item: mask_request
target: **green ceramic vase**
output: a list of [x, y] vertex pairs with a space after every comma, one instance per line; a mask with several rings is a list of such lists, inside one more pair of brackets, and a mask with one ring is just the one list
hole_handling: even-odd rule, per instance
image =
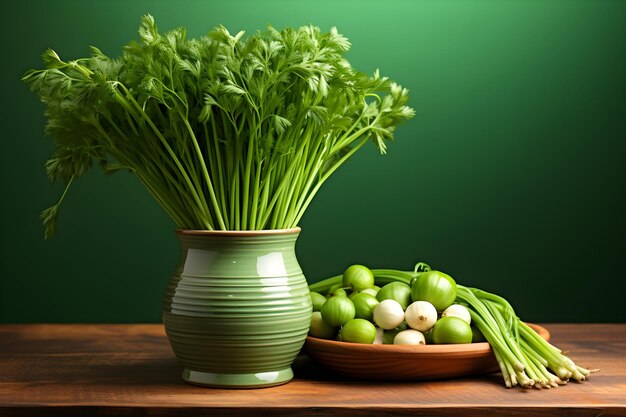
[[291, 365], [302, 347], [308, 331], [312, 308], [307, 283], [295, 256], [295, 245], [300, 229], [245, 231], [210, 231], [178, 230], [182, 250], [179, 264], [169, 283], [164, 302], [163, 321], [168, 338], [175, 354], [184, 368], [183, 379], [190, 383], [207, 386], [240, 388], [273, 386], [288, 382], [293, 376]]

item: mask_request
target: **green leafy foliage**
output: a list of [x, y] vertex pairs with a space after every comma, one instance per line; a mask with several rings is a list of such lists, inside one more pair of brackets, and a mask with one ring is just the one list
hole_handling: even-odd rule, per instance
[[[56, 143], [57, 149], [46, 165], [49, 178], [69, 183], [89, 170], [95, 161], [108, 172], [126, 169], [134, 173], [178, 226], [185, 229], [251, 230], [288, 228], [296, 226], [319, 188], [350, 156], [370, 140], [384, 153], [397, 125], [415, 114], [409, 106], [407, 90], [376, 73], [370, 76], [353, 69], [344, 56], [351, 43], [334, 28], [327, 34], [312, 26], [279, 30], [269, 26], [267, 31], [244, 38], [242, 32], [232, 36], [224, 26], [219, 26], [200, 39], [187, 39], [183, 28], [160, 34], [152, 16], [144, 16], [139, 30], [140, 40], [128, 43], [119, 59], [111, 59], [94, 46], [90, 57], [65, 62], [51, 49], [42, 54], [45, 69], [28, 71], [23, 78], [45, 105], [46, 132]], [[47, 237], [53, 234], [60, 201], [42, 213]]]

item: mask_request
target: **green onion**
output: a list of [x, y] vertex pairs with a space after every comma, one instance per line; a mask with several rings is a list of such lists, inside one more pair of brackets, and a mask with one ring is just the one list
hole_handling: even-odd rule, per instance
[[[571, 378], [580, 382], [586, 379], [593, 370], [588, 370], [578, 366], [558, 349], [540, 336], [529, 326], [518, 318], [510, 304], [502, 297], [477, 289], [464, 287], [459, 285], [457, 301], [466, 304], [470, 310], [473, 321], [491, 345], [503, 375], [507, 387], [518, 385], [524, 387], [551, 388], [565, 383]], [[511, 369], [515, 369], [515, 374], [511, 373]]]

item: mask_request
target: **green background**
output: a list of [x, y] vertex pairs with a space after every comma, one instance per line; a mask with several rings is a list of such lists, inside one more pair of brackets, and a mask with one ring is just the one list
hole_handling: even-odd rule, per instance
[[134, 177], [124, 173], [106, 177], [97, 169], [79, 180], [62, 206], [58, 235], [44, 242], [38, 212], [57, 200], [63, 185], [48, 183], [42, 165], [53, 150], [51, 141], [43, 136], [43, 107], [18, 79], [26, 69], [42, 66], [39, 56], [49, 46], [67, 60], [89, 54], [88, 45], [98, 45], [107, 55], [119, 55], [122, 45], [135, 38], [140, 16], [151, 12], [162, 30], [184, 25], [195, 38], [221, 22], [232, 31], [255, 31], [270, 23], [277, 27], [315, 24], [326, 30], [335, 25], [354, 43], [348, 57], [355, 67], [368, 72], [376, 69], [409, 88], [416, 117], [400, 128], [387, 156], [378, 156], [373, 145], [359, 153], [326, 184], [301, 222], [302, 232], [297, 248], [301, 265], [310, 282], [341, 272], [347, 265], [358, 262], [374, 267], [409, 269], [420, 260], [449, 273], [461, 283], [501, 293], [511, 301], [522, 318], [531, 321], [625, 321], [623, 293], [615, 289], [623, 281], [626, 246], [626, 2], [620, 1], [321, 1], [60, 1], [3, 2], [0, 15], [2, 36], [1, 181], [2, 252], [0, 278], [0, 322], [159, 322], [165, 285], [178, 259], [178, 245], [173, 225]]

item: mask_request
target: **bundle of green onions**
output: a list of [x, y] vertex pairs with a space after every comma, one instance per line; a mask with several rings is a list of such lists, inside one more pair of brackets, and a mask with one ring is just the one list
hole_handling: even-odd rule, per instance
[[99, 162], [108, 173], [125, 168], [135, 174], [180, 229], [252, 230], [289, 228], [298, 224], [311, 200], [325, 181], [350, 157], [371, 138], [383, 154], [397, 124], [415, 115], [409, 106], [407, 90], [376, 73], [372, 77], [356, 71], [344, 57], [351, 43], [333, 28], [327, 34], [312, 26], [279, 30], [272, 28], [244, 39], [242, 31], [233, 36], [221, 25], [200, 39], [187, 39], [183, 28], [160, 34], [152, 17], [144, 16], [139, 30], [141, 41], [128, 43], [120, 59], [111, 59], [94, 46], [90, 57], [65, 62], [51, 49], [42, 55], [47, 69], [27, 71], [23, 79], [46, 105], [47, 131], [58, 147], [46, 166], [49, 178], [66, 182], [66, 188], [59, 202], [42, 213], [47, 237], [54, 233], [59, 206], [73, 180], [89, 170], [93, 162]]
[[478, 289], [457, 285], [457, 302], [467, 305], [473, 322], [485, 337], [491, 346], [501, 371], [507, 388], [519, 385], [525, 388], [550, 388], [565, 384], [570, 378], [580, 382], [586, 379], [593, 370], [586, 369], [577, 365], [559, 349], [548, 342], [517, 317], [513, 308], [504, 298]]

